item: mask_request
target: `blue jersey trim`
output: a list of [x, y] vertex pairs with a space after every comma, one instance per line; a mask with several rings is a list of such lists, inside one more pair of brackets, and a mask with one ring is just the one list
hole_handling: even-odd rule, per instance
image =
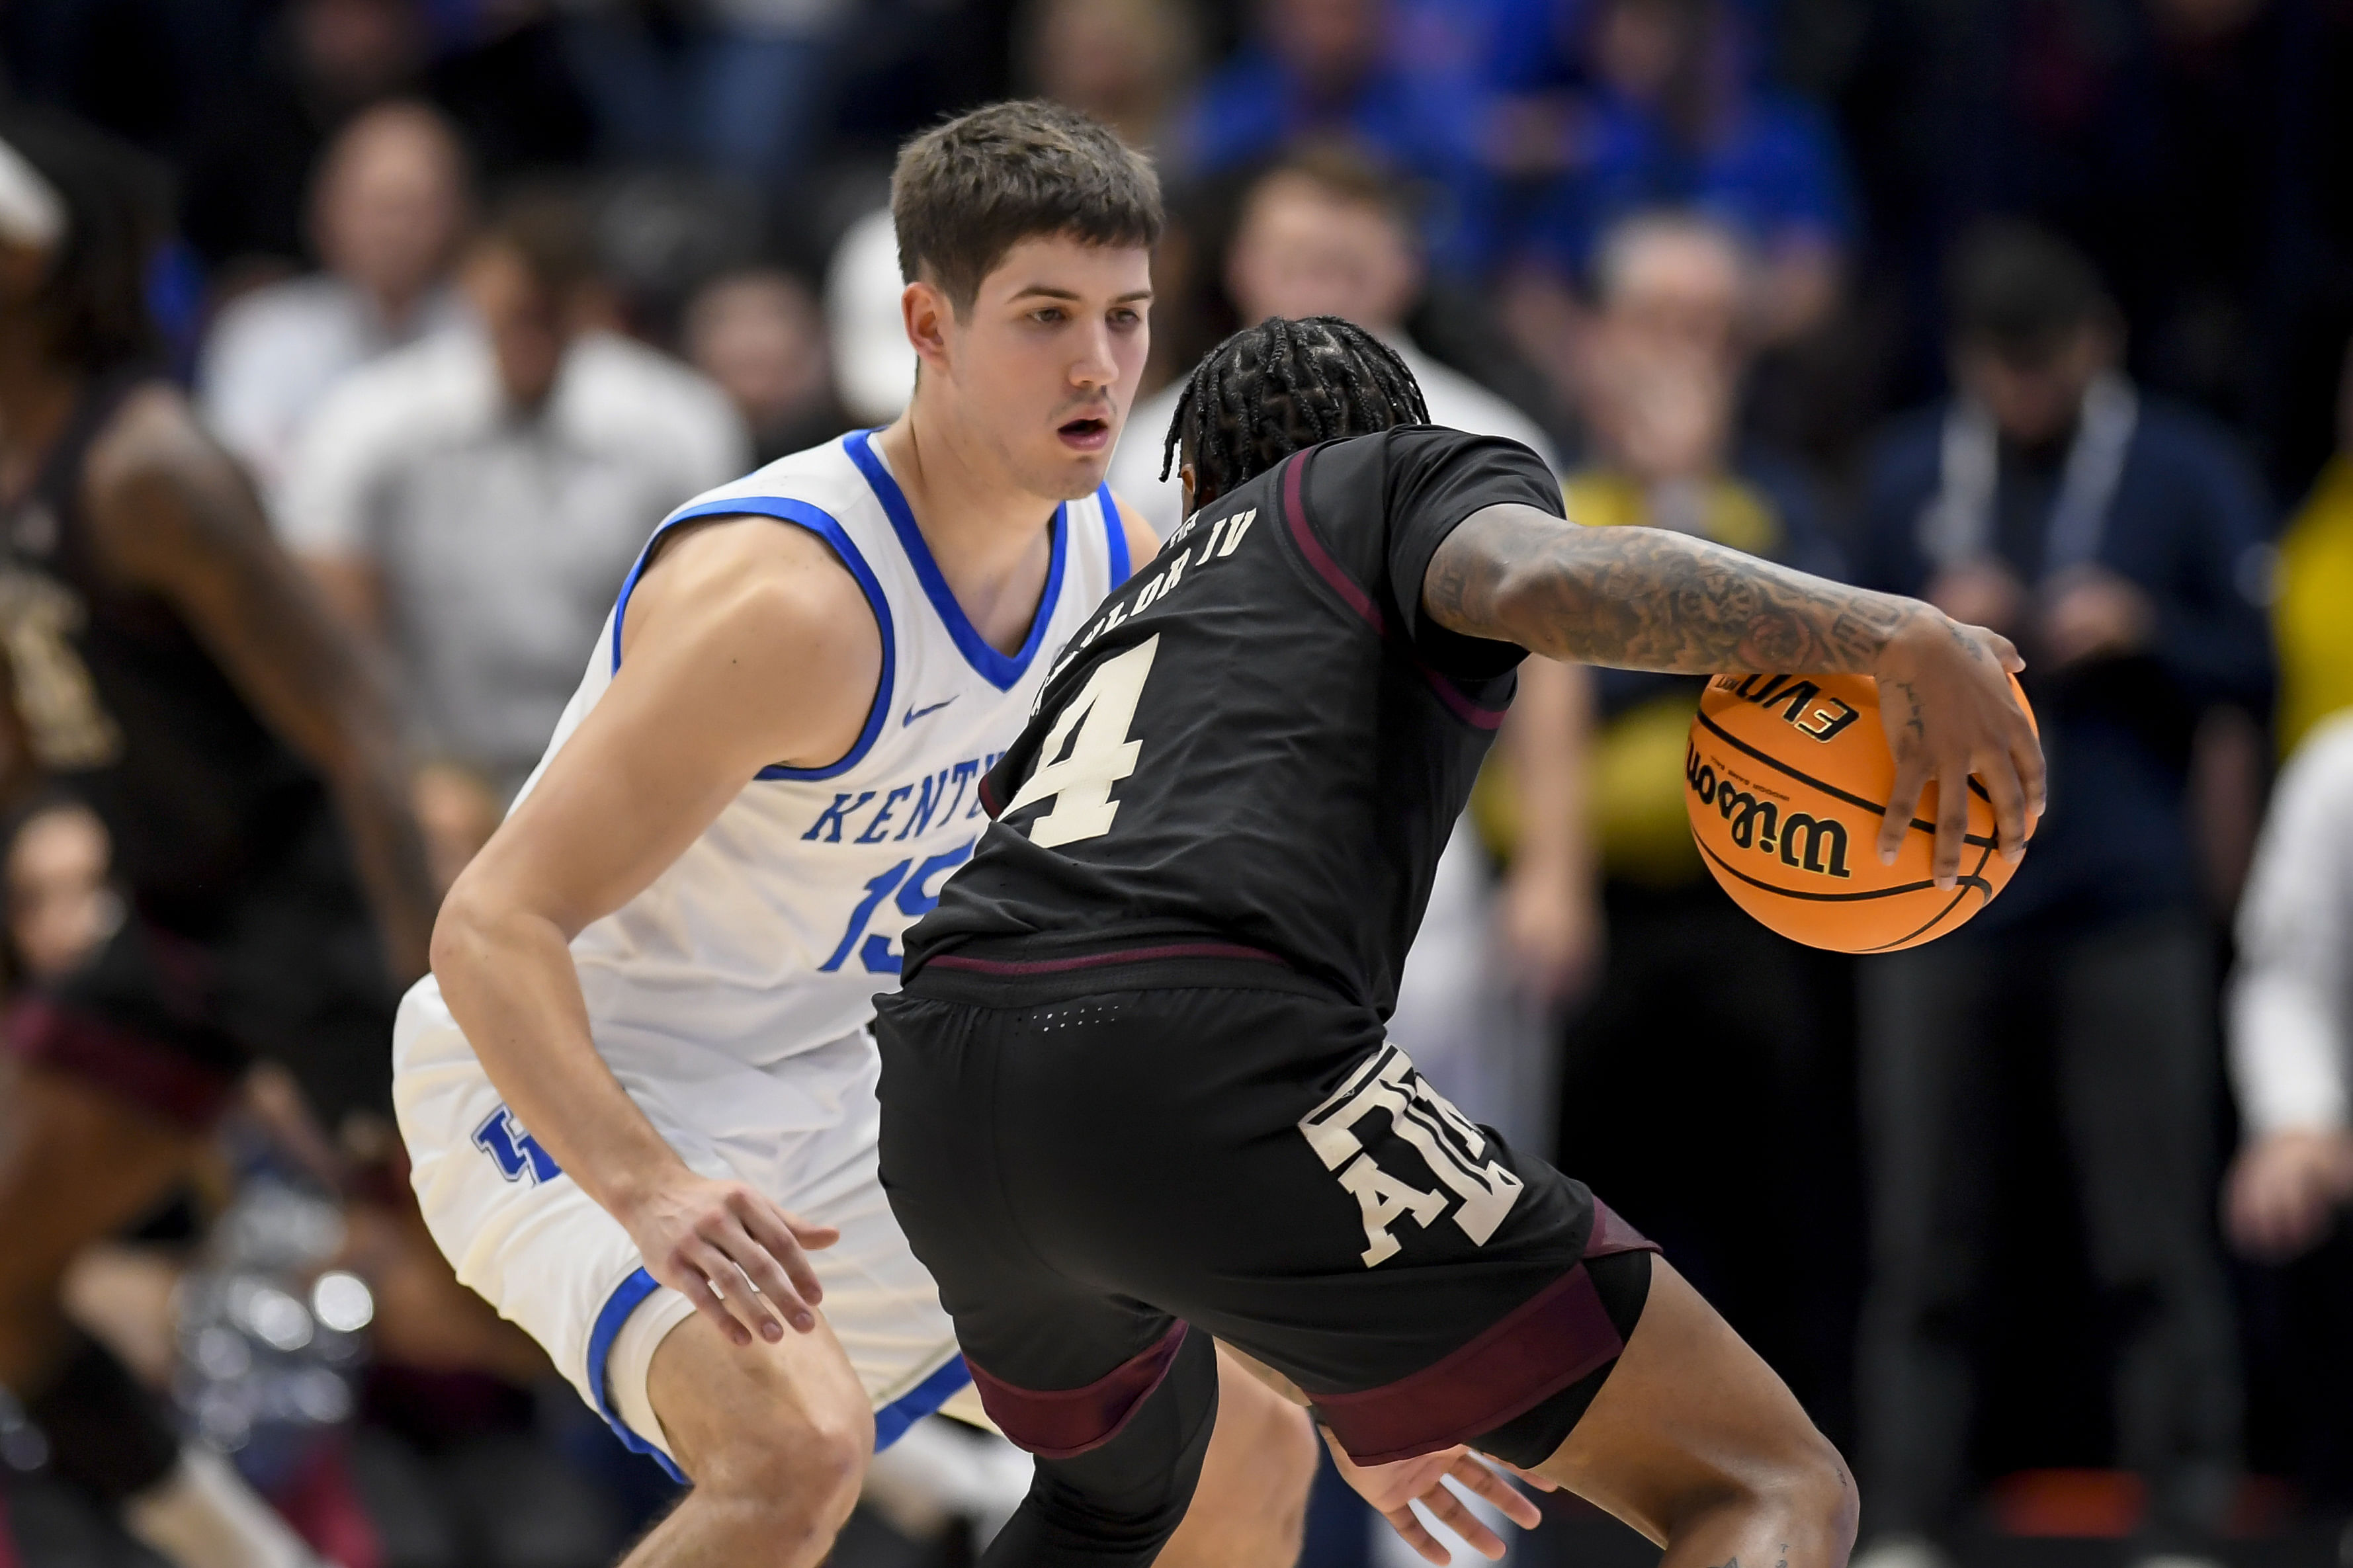
[[857, 431], [844, 437], [847, 449], [883, 507], [906, 555], [939, 617], [969, 665], [1001, 691], [1008, 689], [1018, 681], [1039, 649], [1057, 605], [1067, 557], [1067, 507], [1057, 507], [1053, 520], [1050, 574], [1028, 637], [1018, 653], [1009, 658], [994, 647], [974, 628], [939, 570], [900, 487], [871, 446], [871, 431]]
[[607, 1363], [615, 1340], [634, 1310], [659, 1288], [659, 1283], [641, 1267], [623, 1280], [607, 1300], [595, 1320], [586, 1355], [587, 1380], [595, 1409], [628, 1449], [653, 1458], [672, 1479], [686, 1485], [688, 1480], [670, 1457], [657, 1446], [630, 1430], [610, 1409], [606, 1390]]
[[882, 667], [874, 700], [863, 729], [850, 751], [839, 761], [821, 768], [799, 769], [775, 764], [760, 769], [756, 779], [825, 781], [849, 770], [868, 753], [882, 731], [893, 695], [895, 674], [895, 634], [888, 600], [873, 571], [836, 519], [813, 504], [794, 498], [753, 496], [716, 500], [674, 513], [659, 527], [628, 575], [617, 597], [613, 621], [610, 666], [617, 674], [621, 665], [622, 635], [627, 605], [656, 543], [672, 526], [702, 517], [760, 514], [799, 526], [826, 541], [859, 584], [873, 612], [881, 641]]
[[899, 1439], [917, 1421], [937, 1411], [947, 1400], [971, 1382], [969, 1370], [962, 1355], [955, 1355], [908, 1394], [875, 1413], [875, 1452], [880, 1453]]
[[1099, 487], [1096, 497], [1106, 528], [1107, 542], [1110, 557], [1110, 591], [1115, 591], [1127, 581], [1133, 573], [1128, 540], [1111, 490], [1107, 482]]

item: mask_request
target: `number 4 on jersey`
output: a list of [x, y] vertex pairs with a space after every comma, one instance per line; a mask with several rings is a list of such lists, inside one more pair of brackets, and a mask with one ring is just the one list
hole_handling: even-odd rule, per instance
[[1109, 799], [1110, 786], [1134, 772], [1142, 743], [1128, 733], [1160, 639], [1158, 634], [1096, 668], [1081, 691], [1060, 710], [1039, 750], [1042, 761], [1006, 808], [1008, 814], [1041, 800], [1053, 798], [1053, 806], [1029, 825], [1031, 841], [1048, 848], [1108, 833], [1120, 806]]

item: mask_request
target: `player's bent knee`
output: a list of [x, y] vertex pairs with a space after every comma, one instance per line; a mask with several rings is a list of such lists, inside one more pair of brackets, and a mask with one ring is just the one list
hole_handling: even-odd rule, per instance
[[830, 1532], [839, 1529], [855, 1505], [872, 1453], [873, 1427], [870, 1414], [779, 1410], [770, 1418], [744, 1425], [692, 1471], [698, 1491], [765, 1514], [784, 1537]]

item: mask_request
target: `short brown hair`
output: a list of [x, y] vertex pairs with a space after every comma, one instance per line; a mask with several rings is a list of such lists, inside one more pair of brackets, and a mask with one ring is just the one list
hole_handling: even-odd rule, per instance
[[474, 241], [477, 249], [504, 249], [521, 261], [535, 285], [551, 297], [563, 298], [581, 288], [602, 280], [603, 269], [593, 217], [586, 202], [567, 184], [531, 182], [509, 192]]
[[901, 152], [892, 177], [892, 209], [903, 279], [930, 280], [944, 291], [959, 315], [971, 307], [982, 280], [1015, 245], [1032, 237], [1063, 235], [1096, 246], [1148, 247], [1157, 242], [1164, 222], [1158, 180], [1150, 163], [1095, 119], [1062, 105], [1034, 100], [992, 104], [942, 124], [910, 142]]

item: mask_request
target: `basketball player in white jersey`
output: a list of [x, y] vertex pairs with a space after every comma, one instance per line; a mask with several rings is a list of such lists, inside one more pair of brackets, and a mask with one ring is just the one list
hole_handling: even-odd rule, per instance
[[[974, 785], [1023, 724], [1055, 652], [1156, 542], [1120, 511], [1102, 480], [1147, 351], [1148, 254], [1161, 215], [1150, 166], [1083, 115], [1034, 102], [979, 110], [910, 143], [893, 178], [907, 329], [922, 365], [911, 409], [892, 426], [784, 458], [673, 513], [633, 570], [543, 762], [440, 911], [430, 975], [407, 995], [396, 1033], [396, 1097], [426, 1217], [461, 1279], [528, 1330], [625, 1440], [693, 1479], [694, 1491], [625, 1559], [628, 1564], [815, 1564], [827, 1554], [874, 1448], [967, 1387], [948, 1319], [879, 1187], [871, 994], [898, 984], [900, 940], [987, 824]], [[1295, 1558], [1314, 1447], [1306, 1422], [1250, 1377], [1229, 1376], [1201, 1500], [1164, 1563], [1282, 1565]]]

